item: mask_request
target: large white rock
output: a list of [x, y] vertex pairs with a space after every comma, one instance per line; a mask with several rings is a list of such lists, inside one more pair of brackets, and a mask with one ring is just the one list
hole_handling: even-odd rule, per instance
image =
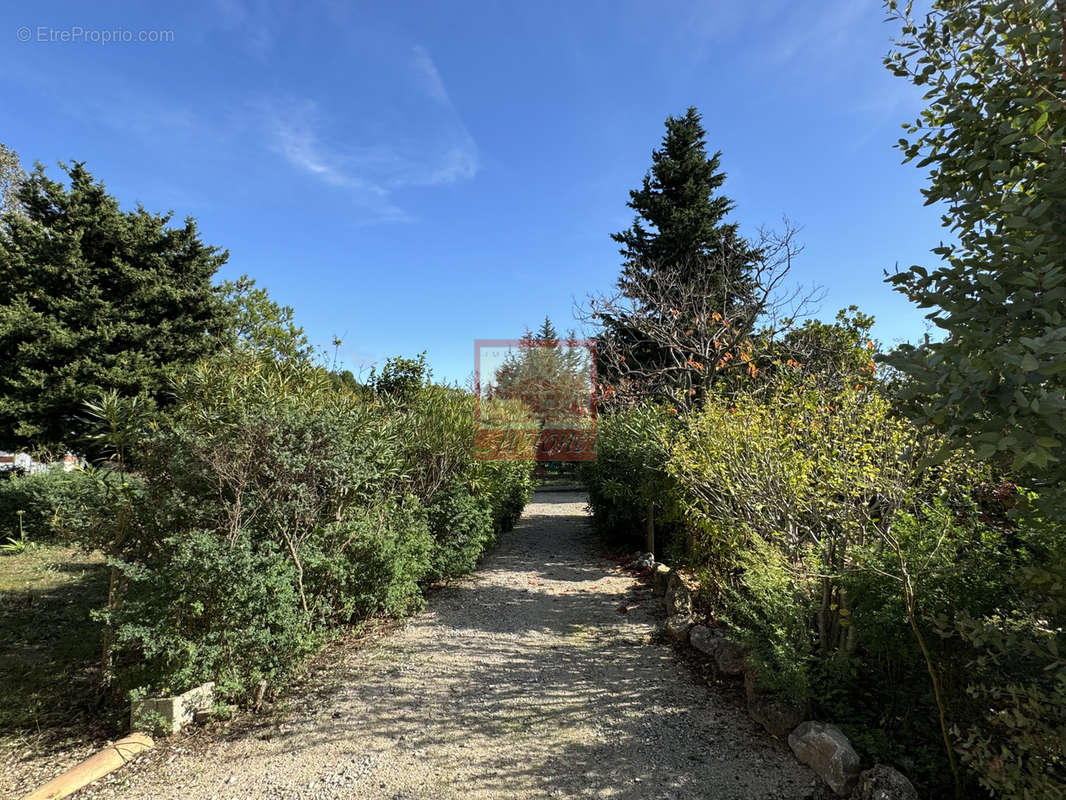
[[855, 796], [856, 800], [918, 800], [918, 793], [908, 779], [900, 772], [889, 766], [879, 764], [868, 770], [862, 772], [859, 777]]
[[692, 597], [690, 591], [678, 573], [673, 572], [668, 576], [666, 594], [666, 606], [668, 616], [691, 614], [693, 609]]
[[694, 620], [691, 615], [684, 614], [672, 615], [666, 620], [665, 627], [666, 634], [674, 641], [683, 642], [688, 638], [690, 629], [693, 627]]
[[855, 786], [859, 776], [859, 757], [844, 734], [834, 725], [813, 721], [804, 721], [788, 737], [789, 746], [799, 760], [815, 771], [838, 796], [847, 797]]

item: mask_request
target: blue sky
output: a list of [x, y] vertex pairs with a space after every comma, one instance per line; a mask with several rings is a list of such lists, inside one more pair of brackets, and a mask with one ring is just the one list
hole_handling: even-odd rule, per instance
[[[307, 2], [219, 0], [166, 9], [160, 4], [45, 1], [0, 9], [0, 140], [17, 150], [26, 164], [42, 161], [54, 176], [58, 160], [82, 159], [124, 204], [197, 217], [205, 240], [231, 250], [222, 278], [248, 273], [288, 305], [317, 344], [342, 336], [341, 359], [353, 371], [392, 355], [426, 352], [438, 378], [463, 381], [472, 372], [474, 339], [518, 336], [549, 313], [561, 330], [571, 325], [573, 302], [613, 286], [620, 260], [609, 234], [631, 224], [627, 191], [639, 184], [668, 117], [694, 104], [703, 114], [710, 148], [720, 149], [735, 218], [747, 233], [787, 216], [801, 227], [805, 251], [794, 268], [794, 282], [824, 287], [823, 319], [852, 302], [879, 319], [875, 332], [885, 342], [919, 337], [926, 328], [921, 312], [883, 284], [883, 269], [934, 261], [928, 251], [945, 236], [936, 209], [922, 206], [923, 173], [901, 160], [893, 144], [922, 105], [917, 89], [888, 73], [880, 63], [895, 32], [878, 3], [863, 0], [707, 2]], [[140, 31], [170, 31], [171, 42], [93, 42], [115, 32], [136, 38]]]

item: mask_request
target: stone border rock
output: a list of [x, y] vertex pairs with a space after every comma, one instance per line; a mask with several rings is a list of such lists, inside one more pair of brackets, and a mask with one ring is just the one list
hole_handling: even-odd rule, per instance
[[692, 591], [682, 576], [663, 563], [656, 561], [652, 553], [639, 552], [631, 559], [630, 567], [651, 580], [654, 595], [664, 597], [667, 613], [664, 630], [669, 639], [680, 644], [685, 643], [712, 659], [719, 674], [734, 677], [743, 676], [749, 716], [773, 736], [786, 739], [795, 757], [816, 772], [836, 795], [861, 800], [918, 800], [918, 794], [908, 779], [893, 767], [880, 764], [861, 772], [859, 757], [843, 732], [836, 725], [805, 719], [808, 709], [786, 698], [775, 695], [758, 686], [753, 671], [747, 663], [747, 650], [742, 646], [729, 640], [722, 631], [700, 623], [694, 612]]

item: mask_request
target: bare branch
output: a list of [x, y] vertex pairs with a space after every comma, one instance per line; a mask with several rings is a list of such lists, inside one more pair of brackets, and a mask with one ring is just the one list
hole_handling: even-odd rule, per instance
[[612, 383], [603, 389], [604, 399], [625, 402], [648, 398], [662, 400], [684, 407], [696, 406], [724, 374], [742, 369], [754, 375], [751, 337], [759, 325], [775, 336], [791, 328], [819, 298], [819, 292], [801, 287], [785, 288], [794, 258], [803, 250], [796, 240], [797, 228], [786, 221], [782, 232], [761, 228], [754, 243], [738, 240], [734, 247], [754, 248], [758, 256], [739, 270], [737, 253], [725, 249], [677, 263], [650, 263], [633, 272], [625, 290], [611, 295], [590, 298], [588, 307], [577, 312], [582, 321], [602, 329], [597, 355]]

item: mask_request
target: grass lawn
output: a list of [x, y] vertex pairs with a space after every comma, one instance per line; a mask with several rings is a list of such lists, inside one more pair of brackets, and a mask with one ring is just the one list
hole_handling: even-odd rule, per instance
[[0, 752], [31, 746], [38, 750], [61, 747], [87, 735], [96, 736], [116, 725], [115, 712], [97, 687], [101, 627], [90, 619], [90, 610], [106, 604], [108, 572], [102, 555], [67, 546], [40, 544], [20, 554], [0, 554], [0, 683], [3, 699], [0, 703]]

